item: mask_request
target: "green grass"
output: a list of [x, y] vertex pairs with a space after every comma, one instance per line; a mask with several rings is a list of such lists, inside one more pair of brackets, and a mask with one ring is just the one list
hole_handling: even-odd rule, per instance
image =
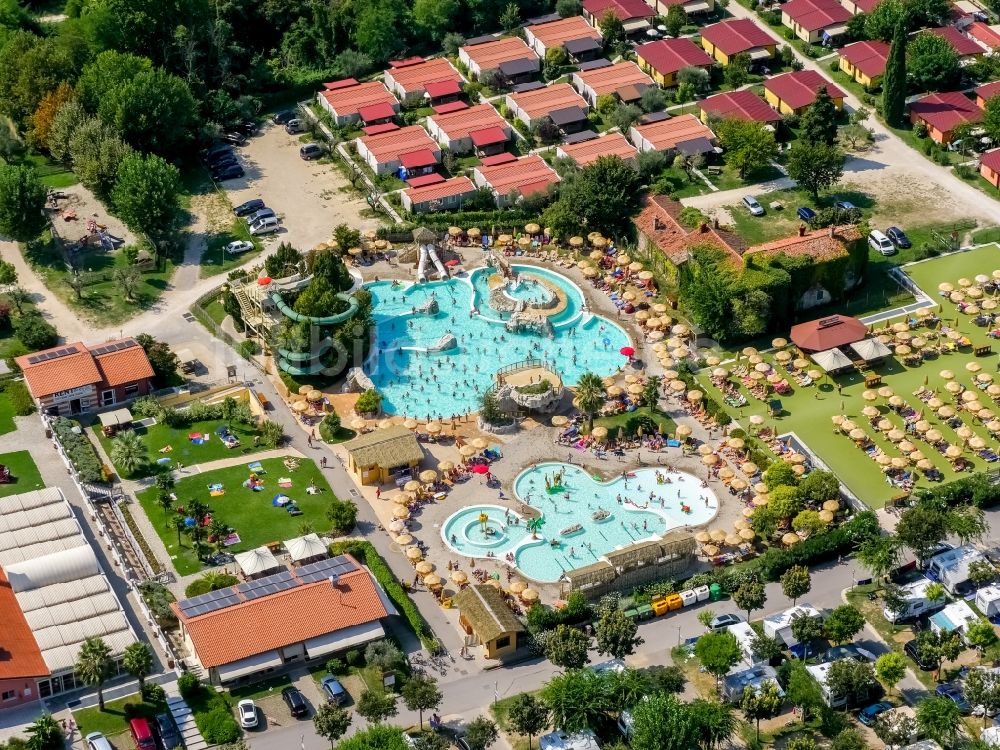
[[[253, 443], [254, 436], [260, 433], [256, 428], [233, 422], [230, 429], [240, 440], [241, 446], [231, 449], [226, 447], [215, 433], [216, 428], [226, 423], [220, 420], [209, 420], [182, 427], [173, 428], [161, 423], [148, 428], [140, 427], [135, 430], [143, 439], [148, 451], [148, 465], [129, 478], [137, 478], [155, 475], [166, 468], [175, 468], [177, 462], [187, 466], [250, 454], [263, 450], [263, 446], [255, 447]], [[187, 436], [192, 433], [207, 433], [212, 435], [207, 442], [199, 445], [192, 443]], [[104, 436], [97, 427], [95, 433], [106, 453], [111, 454], [112, 440]], [[172, 459], [172, 464], [158, 465], [157, 460], [165, 457]], [[166, 446], [172, 446], [172, 451], [162, 453], [159, 451]], [[125, 476], [117, 465], [118, 475]]]
[[[10, 484], [0, 484], [0, 497], [4, 497], [43, 488], [44, 484], [36, 464], [27, 450], [22, 450], [8, 453], [0, 454], [0, 464], [4, 465], [9, 469], [12, 480]], [[5, 400], [0, 406], [0, 421], [6, 417], [5, 411], [9, 409], [9, 404]]]
[[[245, 263], [259, 254], [262, 249], [262, 243], [250, 235], [246, 222], [241, 218], [235, 217], [230, 225], [218, 232], [213, 233], [208, 236], [206, 246], [202, 253], [200, 260], [200, 278], [206, 278], [226, 272]], [[256, 249], [235, 256], [228, 254], [224, 251], [224, 246], [236, 240], [252, 241]]]
[[[245, 464], [253, 461], [248, 456], [246, 462], [233, 467], [203, 473], [177, 481], [175, 493], [181, 506], [186, 501], [196, 499], [209, 505], [218, 517], [234, 528], [241, 538], [241, 542], [225, 549], [232, 553], [246, 551], [268, 543], [299, 536], [304, 523], [310, 523], [316, 532], [324, 533], [332, 527], [325, 514], [327, 506], [335, 497], [320, 470], [312, 460], [300, 460], [296, 471], [286, 469], [280, 458], [263, 460], [265, 490], [255, 493], [241, 485], [251, 473]], [[166, 547], [178, 574], [183, 575], [199, 572], [203, 566], [196, 557], [190, 540], [186, 535], [179, 540], [173, 521], [156, 502], [157, 489], [151, 487], [136, 496]], [[271, 501], [278, 492], [288, 495], [304, 513], [299, 516], [291, 516], [283, 509], [272, 506]], [[225, 495], [212, 498], [206, 486], [219, 482], [224, 485]], [[283, 489], [277, 486], [278, 478], [291, 477], [294, 487]], [[312, 496], [305, 492], [311, 482], [323, 491]]]
[[15, 427], [13, 406], [10, 398], [4, 397], [0, 397], [0, 435], [14, 431]]
[[202, 308], [212, 321], [221, 326], [222, 323], [228, 315], [219, 297], [216, 297]]
[[[797, 208], [805, 206], [815, 209], [828, 207], [841, 200], [848, 200], [861, 210], [863, 219], [869, 217], [874, 206], [874, 199], [869, 195], [860, 191], [848, 190], [836, 190], [823, 193], [817, 202], [807, 191], [795, 188], [771, 192], [757, 197], [767, 212], [764, 217], [753, 217], [745, 207], [739, 204], [728, 207], [734, 221], [736, 233], [751, 245], [759, 244], [794, 235], [802, 222], [796, 214]], [[785, 207], [780, 210], [773, 210], [767, 206], [773, 201], [780, 201]]]
[[244, 686], [236, 687], [229, 690], [229, 694], [234, 701], [246, 699], [257, 700], [268, 697], [280, 695], [282, 689], [293, 684], [289, 675], [273, 677]]
[[972, 234], [972, 240], [974, 244], [996, 243], [1000, 241], [1000, 227], [990, 227], [975, 231]]
[[99, 732], [109, 737], [126, 732], [128, 727], [127, 721], [125, 717], [124, 706], [129, 703], [136, 704], [139, 708], [140, 713], [149, 717], [166, 710], [166, 706], [141, 703], [141, 697], [137, 694], [106, 702], [104, 712], [95, 707], [78, 709], [73, 712], [73, 717], [77, 723], [82, 736], [94, 732]]
[[654, 420], [664, 434], [672, 433], [677, 425], [663, 412], [642, 407], [633, 412], [625, 412], [611, 416], [606, 416], [595, 419], [595, 425], [605, 426], [609, 432], [609, 439], [614, 439], [618, 431], [625, 428], [628, 421], [634, 418], [641, 417], [650, 418]]
[[[923, 157], [930, 160], [930, 157], [925, 154], [924, 149], [927, 143], [933, 143], [929, 137], [918, 138], [910, 124], [905, 127], [899, 128], [892, 127], [887, 125], [887, 128]], [[966, 161], [970, 161], [970, 157], [962, 155], [958, 153], [944, 149], [941, 153], [945, 154], [945, 159], [944, 164], [950, 166]]]
[[22, 164], [33, 167], [42, 184], [49, 188], [60, 189], [72, 186], [78, 183], [78, 178], [74, 173], [63, 165], [53, 162], [43, 155], [39, 154], [30, 154], [21, 159]]

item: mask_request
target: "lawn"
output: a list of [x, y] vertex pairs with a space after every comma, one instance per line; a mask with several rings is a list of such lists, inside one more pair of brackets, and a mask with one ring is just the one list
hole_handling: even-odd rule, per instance
[[211, 320], [220, 326], [225, 319], [229, 315], [226, 311], [218, 295], [202, 307], [202, 308]]
[[[221, 420], [208, 420], [181, 427], [173, 428], [161, 423], [148, 427], [140, 427], [135, 430], [143, 439], [148, 451], [148, 465], [131, 478], [151, 477], [162, 470], [175, 468], [178, 463], [188, 467], [221, 459], [251, 454], [264, 448], [253, 445], [254, 436], [259, 434], [259, 430], [254, 427], [233, 422], [230, 429], [240, 440], [241, 446], [229, 449], [215, 433], [216, 429], [226, 423]], [[111, 454], [111, 439], [105, 437], [99, 428], [95, 428], [95, 433], [106, 453]], [[212, 437], [202, 444], [193, 444], [188, 436], [193, 433], [208, 434]], [[164, 453], [160, 451], [168, 445], [173, 449]], [[170, 458], [172, 462], [156, 463], [165, 458]], [[119, 475], [124, 476], [120, 468], [116, 466]]]
[[[205, 278], [226, 272], [245, 263], [258, 255], [262, 249], [262, 243], [250, 235], [246, 222], [241, 218], [233, 218], [232, 223], [218, 231], [212, 233], [208, 236], [206, 246], [200, 258], [200, 277]], [[251, 241], [256, 249], [237, 255], [232, 255], [225, 252], [224, 247], [230, 243], [237, 240]]]
[[53, 162], [43, 155], [39, 154], [31, 154], [22, 159], [22, 164], [33, 167], [42, 184], [51, 189], [60, 189], [72, 186], [78, 183], [78, 178], [72, 171], [63, 165]]
[[[15, 415], [12, 402], [10, 397], [0, 397], [0, 435], [12, 432], [16, 426], [14, 420]], [[4, 391], [0, 390], [0, 395]]]
[[658, 410], [652, 410], [642, 407], [633, 412], [624, 412], [611, 416], [602, 417], [595, 419], [595, 425], [605, 426], [609, 432], [609, 439], [614, 439], [619, 429], [623, 429], [630, 420], [639, 417], [649, 418], [655, 421], [664, 434], [673, 433], [676, 425], [666, 414]]
[[[44, 484], [36, 464], [27, 450], [22, 450], [8, 453], [0, 454], [0, 463], [9, 469], [12, 481], [8, 484], [0, 484], [0, 497], [4, 497], [43, 488]], [[4, 417], [4, 412], [10, 407], [6, 401], [0, 404], [0, 418]]]
[[[251, 472], [245, 464], [199, 474], [179, 480], [174, 491], [180, 503], [196, 499], [209, 505], [223, 521], [236, 530], [241, 540], [225, 549], [231, 553], [246, 551], [268, 543], [293, 538], [300, 535], [304, 524], [310, 524], [315, 532], [324, 533], [332, 527], [326, 516], [327, 506], [335, 497], [321, 471], [312, 460], [299, 460], [299, 467], [292, 472], [284, 466], [281, 458], [262, 460], [264, 489], [258, 493], [242, 486]], [[136, 495], [166, 547], [178, 574], [183, 575], [199, 572], [204, 566], [196, 557], [191, 542], [186, 536], [179, 540], [173, 521], [156, 502], [157, 490], [152, 487]], [[302, 515], [292, 516], [283, 509], [272, 505], [272, 498], [279, 493], [287, 495], [303, 511]], [[209, 496], [209, 484], [223, 484], [225, 494], [215, 497]], [[278, 479], [289, 476], [294, 484], [289, 488], [278, 488]], [[322, 490], [317, 495], [306, 494], [306, 488], [313, 483]]]
[[78, 709], [73, 712], [73, 717], [79, 728], [82, 737], [93, 732], [99, 732], [109, 737], [125, 732], [128, 727], [124, 709], [126, 704], [136, 704], [141, 715], [151, 717], [158, 713], [166, 710], [166, 706], [141, 703], [138, 693], [115, 700], [106, 701], [104, 711], [99, 710], [96, 706], [88, 708]]
[[[753, 217], [743, 205], [739, 204], [727, 207], [733, 218], [736, 233], [751, 245], [764, 243], [790, 236], [796, 233], [801, 222], [796, 213], [799, 207], [807, 206], [815, 209], [829, 207], [838, 201], [844, 200], [849, 201], [861, 210], [863, 220], [871, 216], [874, 200], [869, 194], [853, 190], [836, 190], [823, 193], [817, 202], [807, 191], [796, 188], [791, 188], [756, 196], [767, 213], [762, 217]], [[774, 201], [782, 202], [784, 208], [778, 210], [770, 209], [769, 204]]]
[[[881, 469], [845, 436], [834, 431], [831, 416], [844, 413], [861, 428], [891, 457], [901, 456], [898, 447], [886, 440], [861, 412], [866, 403], [860, 397], [865, 388], [863, 375], [854, 372], [834, 379], [824, 378], [819, 387], [795, 388], [792, 394], [780, 397], [782, 412], [777, 418], [769, 417], [765, 403], [757, 400], [739, 385], [749, 404], [741, 409], [728, 408], [733, 417], [745, 421], [752, 413], [763, 416], [767, 426], [781, 433], [795, 432], [853, 492], [872, 507], [880, 507], [900, 490], [887, 483]], [[956, 380], [968, 388], [974, 386], [966, 365], [976, 360], [985, 370], [992, 370], [992, 361], [975, 358], [971, 347], [926, 361], [918, 367], [907, 367], [892, 357], [872, 371], [883, 377], [883, 384], [891, 388], [942, 433], [947, 443], [962, 444], [954, 429], [911, 393], [924, 386], [939, 394], [942, 401], [950, 405], [954, 399], [944, 388], [945, 381], [939, 374], [942, 369], [952, 370]], [[946, 280], [955, 283], [958, 278], [990, 273], [1000, 266], [1000, 248], [992, 245], [955, 255], [927, 260], [908, 267], [906, 271], [928, 294], [937, 300], [937, 283]], [[974, 346], [991, 343], [984, 328], [975, 327], [967, 316], [959, 316], [950, 302], [945, 301], [942, 316], [948, 325], [956, 326], [972, 340]], [[914, 438], [915, 444], [949, 481], [959, 477], [945, 457], [928, 444]], [[896, 427], [903, 429], [903, 419], [880, 398], [873, 404], [882, 412], [875, 420], [886, 418]], [[997, 447], [982, 423], [961, 411], [965, 425], [992, 446]], [[709, 380], [706, 373], [701, 373], [699, 381], [713, 398], [722, 403], [721, 394]], [[972, 461], [976, 472], [994, 467], [967, 450], [963, 457]], [[985, 392], [977, 392], [983, 405], [988, 408], [996, 408]], [[914, 331], [915, 335], [931, 332], [922, 326]], [[933, 486], [921, 477], [917, 487]]]

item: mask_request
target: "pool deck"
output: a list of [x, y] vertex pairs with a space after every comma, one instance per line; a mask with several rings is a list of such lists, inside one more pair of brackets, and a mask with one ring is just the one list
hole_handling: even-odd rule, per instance
[[517, 370], [507, 373], [502, 376], [503, 382], [509, 384], [514, 387], [522, 387], [537, 384], [543, 379], [552, 382], [554, 387], [558, 388], [562, 386], [562, 379], [558, 374], [544, 367], [531, 367], [521, 370]]

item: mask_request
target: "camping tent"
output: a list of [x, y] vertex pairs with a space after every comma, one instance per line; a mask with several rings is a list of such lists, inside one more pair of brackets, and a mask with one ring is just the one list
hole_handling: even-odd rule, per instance
[[246, 577], [254, 577], [271, 572], [281, 567], [278, 561], [265, 545], [255, 549], [235, 555], [235, 560], [241, 571]]
[[300, 537], [285, 541], [284, 545], [287, 550], [292, 561], [298, 563], [308, 561], [310, 562], [327, 556], [328, 552], [327, 549], [316, 533], [311, 533]]
[[890, 349], [876, 338], [870, 338], [850, 344], [850, 348], [860, 357], [866, 361], [872, 361], [887, 358], [891, 353]]
[[810, 355], [814, 362], [815, 362], [827, 372], [835, 372], [849, 367], [853, 364], [850, 359], [838, 349], [834, 348]]

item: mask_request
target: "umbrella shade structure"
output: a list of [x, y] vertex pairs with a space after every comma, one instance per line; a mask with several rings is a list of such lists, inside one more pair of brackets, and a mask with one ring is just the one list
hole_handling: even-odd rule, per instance
[[848, 432], [856, 428], [857, 426], [852, 420], [846, 419], [841, 423], [841, 428], [844, 432]]
[[625, 391], [621, 386], [615, 385], [611, 385], [606, 390], [606, 395], [610, 397], [617, 397], [623, 395]]
[[986, 446], [986, 441], [982, 438], [978, 436], [973, 436], [968, 441], [968, 446], [974, 450], [983, 450]]
[[927, 401], [927, 406], [932, 409], [937, 409], [944, 405], [944, 402], [940, 399], [936, 397], [933, 397]]
[[707, 543], [711, 541], [711, 535], [706, 531], [700, 531], [695, 536], [695, 541], [702, 544]]
[[867, 406], [862, 409], [862, 414], [867, 417], [872, 418], [877, 417], [880, 413], [877, 407], [871, 406]]
[[358, 431], [363, 430], [367, 425], [367, 421], [361, 418], [354, 418], [349, 425], [352, 430]]
[[440, 587], [443, 583], [442, 579], [437, 575], [432, 573], [432, 574], [425, 576], [423, 580], [425, 585], [429, 588], [432, 589]]
[[711, 538], [713, 542], [720, 542], [724, 541], [727, 535], [727, 531], [720, 529], [714, 529], [709, 532]]
[[751, 462], [746, 462], [740, 466], [740, 469], [746, 476], [751, 477], [757, 474], [760, 468], [755, 463]]
[[702, 463], [707, 466], [711, 466], [719, 462], [719, 457], [715, 454], [709, 454], [702, 457]]
[[697, 450], [700, 455], [708, 455], [714, 453], [714, 448], [707, 443], [703, 443], [699, 445]]
[[877, 424], [878, 429], [883, 432], [888, 432], [894, 429], [894, 425], [890, 420], [886, 419], [881, 419]]
[[888, 439], [892, 441], [897, 443], [901, 441], [905, 438], [905, 432], [901, 430], [897, 429], [892, 429], [887, 435]]
[[456, 584], [460, 585], [464, 584], [468, 582], [468, 575], [464, 571], [456, 570], [451, 573], [450, 579]]
[[455, 467], [455, 463], [449, 460], [445, 460], [438, 464], [438, 470], [443, 473], [452, 471]]
[[948, 282], [941, 282], [938, 286], [939, 291], [947, 293], [951, 293], [954, 289], [954, 285]]
[[681, 424], [677, 426], [675, 433], [677, 437], [684, 438], [689, 437], [692, 433], [692, 429], [689, 425]]
[[949, 393], [956, 394], [961, 392], [963, 387], [958, 383], [954, 381], [945, 383], [945, 388]]
[[859, 429], [855, 429], [849, 432], [849, 437], [853, 440], [858, 441], [862, 441], [866, 439], [867, 435], [863, 430]]
[[393, 510], [393, 518], [400, 519], [404, 520], [409, 518], [410, 514], [409, 510], [405, 507], [400, 505], [396, 505]]
[[636, 396], [641, 395], [644, 391], [644, 386], [640, 383], [634, 383], [628, 386], [627, 390], [630, 395]]
[[539, 592], [531, 588], [527, 588], [521, 592], [520, 597], [523, 602], [528, 603], [535, 602], [539, 600]]
[[285, 541], [284, 545], [292, 561], [297, 562], [314, 558], [326, 557], [329, 553], [327, 547], [315, 532], [299, 537]]
[[792, 354], [787, 351], [780, 351], [775, 354], [775, 360], [779, 362], [786, 362], [792, 360]]
[[408, 534], [400, 534], [394, 538], [393, 542], [402, 547], [407, 547], [413, 543], [413, 537]]
[[415, 567], [415, 572], [422, 575], [428, 575], [434, 571], [435, 567], [431, 562], [425, 560], [418, 563]]
[[764, 418], [759, 415], [751, 415], [749, 418], [749, 423], [758, 426], [764, 424]]
[[235, 561], [243, 575], [249, 577], [253, 577], [282, 567], [266, 545], [235, 555]]
[[478, 451], [470, 445], [464, 445], [458, 450], [463, 457], [468, 458], [476, 455]]
[[736, 473], [729, 467], [727, 466], [720, 469], [718, 476], [722, 479], [730, 479], [734, 477]]
[[777, 349], [781, 349], [788, 345], [788, 341], [784, 338], [779, 337], [772, 340], [771, 344], [773, 348]]
[[828, 500], [823, 503], [822, 509], [826, 511], [837, 512], [841, 508], [839, 501], [835, 500]]
[[987, 422], [985, 426], [990, 432], [1000, 432], [1000, 420], [995, 420], [995, 419]]
[[953, 459], [958, 457], [962, 454], [962, 450], [959, 446], [953, 445], [949, 445], [945, 451], [945, 455], [949, 458]]
[[430, 469], [423, 471], [419, 474], [419, 478], [421, 482], [426, 483], [432, 483], [436, 481], [438, 477], [437, 472], [434, 470]]
[[940, 430], [936, 429], [930, 429], [926, 434], [926, 439], [932, 443], [936, 443], [943, 439], [943, 434]]
[[402, 424], [404, 428], [412, 430], [418, 426], [418, 422], [411, 418], [406, 418]]
[[833, 348], [810, 355], [814, 362], [827, 372], [834, 372], [852, 366], [851, 360], [837, 348]]
[[569, 418], [564, 415], [554, 415], [550, 421], [553, 427], [562, 427], [568, 424]]
[[881, 466], [889, 466], [891, 463], [891, 458], [887, 455], [883, 454], [879, 454], [876, 458], [876, 462]]
[[705, 556], [709, 557], [713, 557], [719, 554], [719, 548], [713, 544], [703, 546], [703, 552]]
[[395, 534], [400, 534], [404, 532], [406, 528], [405, 522], [396, 520], [391, 522], [388, 526], [389, 530]]
[[750, 519], [753, 515], [754, 509], [749, 507], [745, 507], [741, 512], [744, 517]]
[[528, 588], [527, 584], [523, 580], [515, 579], [510, 583], [508, 587], [508, 591], [513, 594], [520, 594]]
[[862, 399], [869, 402], [876, 401], [879, 397], [877, 392], [873, 390], [866, 390], [862, 392]]
[[835, 315], [793, 326], [790, 332], [790, 338], [801, 350], [808, 352], [819, 352], [833, 349], [863, 340], [868, 333], [866, 324], [855, 318], [842, 315]]
[[306, 412], [310, 408], [307, 401], [298, 401], [292, 404], [292, 410], [297, 413], [302, 413]]
[[966, 370], [971, 373], [977, 373], [982, 370], [982, 366], [977, 362], [970, 362], [965, 365]]
[[729, 447], [735, 450], [742, 450], [745, 446], [745, 442], [742, 438], [735, 437], [727, 440]]
[[724, 541], [726, 545], [731, 546], [738, 546], [742, 543], [742, 539], [738, 533], [733, 533], [726, 536]]
[[406, 549], [405, 556], [410, 560], [415, 562], [422, 560], [423, 554], [419, 548], [415, 546], [411, 546]]
[[889, 405], [895, 408], [900, 408], [905, 405], [905, 401], [901, 397], [897, 395], [892, 395], [888, 400]]
[[485, 450], [489, 445], [488, 441], [483, 438], [480, 437], [472, 439], [472, 440], [468, 443], [478, 450]]
[[592, 436], [600, 440], [602, 440], [607, 437], [608, 433], [608, 429], [603, 426], [596, 426], [592, 431]]
[[748, 483], [744, 480], [740, 478], [734, 478], [730, 483], [730, 485], [734, 490], [741, 491], [748, 487]]
[[790, 546], [799, 543], [801, 540], [799, 536], [794, 533], [790, 532], [783, 535], [781, 542], [787, 546]]
[[807, 368], [809, 364], [808, 360], [801, 358], [797, 358], [793, 360], [793, 366], [797, 369], [802, 369]]
[[834, 520], [834, 514], [828, 511], [823, 510], [819, 512], [819, 517], [822, 522], [829, 524]]
[[835, 414], [831, 416], [831, 422], [836, 426], [841, 426], [845, 420], [844, 416], [839, 414]]
[[886, 358], [892, 354], [888, 347], [876, 338], [868, 338], [857, 342], [850, 344], [850, 348], [864, 361], [872, 361]]
[[403, 491], [413, 493], [418, 492], [422, 489], [422, 485], [419, 481], [415, 480], [408, 480], [403, 486]]
[[946, 405], [941, 407], [937, 410], [937, 414], [940, 418], [945, 419], [949, 419], [955, 415], [955, 409], [950, 406]]
[[425, 430], [430, 434], [434, 434], [442, 432], [443, 427], [441, 423], [436, 421], [431, 421], [425, 426]]
[[747, 541], [751, 541], [755, 538], [756, 534], [752, 528], [744, 528], [739, 531], [738, 534], [741, 539]]

